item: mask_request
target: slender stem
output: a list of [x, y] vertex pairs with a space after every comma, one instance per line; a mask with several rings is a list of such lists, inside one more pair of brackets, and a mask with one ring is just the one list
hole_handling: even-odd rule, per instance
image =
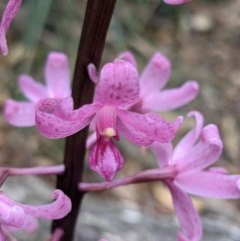
[[120, 186], [134, 184], [138, 183], [142, 183], [158, 181], [171, 178], [174, 178], [175, 174], [175, 168], [170, 166], [163, 169], [152, 169], [140, 172], [131, 176], [126, 177], [119, 179], [114, 180], [110, 182], [94, 183], [85, 183], [83, 182], [79, 183], [79, 190], [86, 191], [86, 192], [93, 191], [102, 191]]
[[6, 179], [10, 176], [15, 176], [34, 175], [44, 175], [55, 174], [55, 175], [64, 173], [65, 167], [62, 163], [61, 165], [49, 166], [44, 166], [25, 168], [15, 168], [1, 167], [0, 170], [0, 186], [3, 184]]
[[[92, 63], [98, 68], [99, 66], [103, 50], [108, 29], [115, 5], [116, 0], [88, 0], [82, 32], [81, 38], [78, 51], [73, 80], [73, 87], [72, 94], [74, 101], [74, 109], [92, 101], [94, 89], [94, 85], [90, 80], [87, 73], [87, 64]], [[58, 176], [57, 181], [57, 188], [63, 190], [65, 194], [69, 196], [72, 202], [72, 211], [63, 219], [54, 221], [52, 227], [52, 231], [59, 228], [64, 230], [64, 234], [60, 241], [73, 241], [74, 230], [80, 206], [84, 193], [78, 190], [78, 184], [82, 179], [82, 175], [84, 167], [84, 158], [86, 150], [86, 137], [87, 139], [88, 128], [86, 128], [81, 131], [71, 136], [66, 139], [65, 153], [64, 162], [66, 170], [63, 176]]]

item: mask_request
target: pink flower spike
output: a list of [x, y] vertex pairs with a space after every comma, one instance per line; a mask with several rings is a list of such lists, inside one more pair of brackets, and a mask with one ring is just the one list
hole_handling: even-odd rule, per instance
[[166, 3], [172, 5], [178, 5], [190, 2], [193, 0], [162, 0]]
[[[18, 81], [20, 89], [29, 101], [30, 102], [25, 102], [9, 100], [5, 103], [4, 114], [5, 118], [8, 123], [15, 126], [24, 127], [35, 126], [35, 107], [41, 99], [51, 97], [59, 101], [71, 96], [70, 83], [70, 77], [67, 57], [62, 53], [53, 52], [48, 55], [48, 57], [45, 70], [46, 74], [46, 86], [34, 81], [34, 79], [29, 76], [25, 75], [20, 76]], [[69, 109], [71, 109], [73, 105], [69, 104]]]
[[89, 164], [91, 169], [97, 172], [102, 176], [108, 181], [111, 181], [114, 177], [117, 171], [121, 169], [123, 166], [123, 158], [121, 154], [117, 148], [113, 143], [111, 138], [100, 136], [97, 141], [95, 145], [92, 148], [90, 152], [89, 159]]
[[8, 53], [8, 49], [6, 37], [7, 32], [12, 21], [17, 14], [21, 6], [22, 2], [22, 0], [9, 0], [7, 5], [5, 9], [1, 20], [0, 27], [0, 50], [5, 57]]

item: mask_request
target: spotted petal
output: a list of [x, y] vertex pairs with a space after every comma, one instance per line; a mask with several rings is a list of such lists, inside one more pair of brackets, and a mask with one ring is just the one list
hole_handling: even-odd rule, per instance
[[135, 144], [143, 146], [151, 144], [154, 141], [165, 142], [169, 142], [174, 138], [177, 131], [182, 121], [182, 117], [177, 118], [175, 122], [168, 122], [162, 118], [158, 115], [153, 113], [140, 114], [133, 112], [121, 110], [119, 108], [118, 113], [117, 124], [117, 128], [123, 135], [127, 139]]
[[100, 75], [100, 79], [96, 87], [94, 98], [94, 102], [104, 105], [108, 105], [125, 108], [135, 103], [139, 96], [139, 80], [137, 70], [130, 62], [119, 59], [116, 59], [113, 63], [109, 63], [104, 66], [101, 71]]
[[96, 112], [99, 108], [99, 106], [95, 104], [84, 105], [79, 109], [74, 112], [70, 117], [68, 112], [68, 118], [62, 116], [58, 116], [59, 111], [55, 111], [60, 107], [56, 107], [62, 103], [53, 99], [45, 99], [38, 102], [36, 109], [36, 126], [40, 133], [45, 136], [49, 138], [55, 139], [62, 138], [69, 136], [81, 130], [88, 125], [93, 118]]
[[52, 198], [54, 199], [54, 202], [50, 204], [36, 206], [26, 205], [21, 204], [21, 206], [25, 211], [26, 212], [36, 217], [40, 217], [46, 219], [60, 219], [64, 217], [70, 212], [72, 207], [70, 199], [60, 190], [56, 189], [52, 194]]

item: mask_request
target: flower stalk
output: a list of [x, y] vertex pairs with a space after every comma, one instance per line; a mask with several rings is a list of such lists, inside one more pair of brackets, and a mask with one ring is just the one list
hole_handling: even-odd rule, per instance
[[[87, 64], [92, 63], [98, 68], [99, 66], [104, 46], [106, 36], [115, 5], [116, 0], [88, 0], [82, 31], [75, 67], [72, 89], [72, 95], [74, 102], [74, 108], [78, 108], [87, 103], [91, 103], [94, 91], [94, 84], [90, 80], [87, 71]], [[53, 233], [56, 228], [64, 230], [64, 233], [60, 240], [63, 241], [69, 241], [73, 240], [74, 229], [81, 202], [85, 192], [79, 191], [78, 188], [78, 184], [82, 179], [82, 175], [84, 167], [84, 158], [86, 150], [86, 140], [88, 132], [88, 128], [84, 128], [83, 130], [67, 138], [66, 141], [64, 163], [66, 169], [64, 175], [59, 175], [57, 179], [57, 187], [63, 191], [72, 200], [72, 211], [64, 218], [53, 222], [52, 229]]]
[[115, 179], [109, 182], [93, 183], [87, 183], [83, 182], [79, 183], [79, 190], [81, 190], [87, 192], [103, 191], [117, 187], [122, 186], [133, 184], [142, 183], [153, 182], [171, 178], [174, 178], [175, 174], [175, 170], [176, 171], [174, 167], [168, 166], [170, 167], [166, 167], [163, 169], [152, 169], [146, 170], [130, 176], [121, 178], [122, 179]]

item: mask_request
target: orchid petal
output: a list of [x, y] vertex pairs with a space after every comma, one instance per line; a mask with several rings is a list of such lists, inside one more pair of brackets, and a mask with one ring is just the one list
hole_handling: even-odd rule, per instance
[[137, 113], [118, 109], [118, 113], [117, 124], [117, 128], [123, 135], [127, 139], [135, 144], [140, 145], [149, 145], [154, 141], [165, 142], [169, 142], [174, 138], [177, 131], [182, 121], [182, 117], [177, 118], [174, 123], [168, 122], [162, 118], [158, 115], [153, 113], [141, 114]]
[[[28, 215], [25, 211], [21, 206], [21, 204], [19, 204], [11, 199], [3, 193], [1, 191], [0, 195], [0, 199], [1, 203], [0, 208], [0, 220], [1, 224], [4, 224], [8, 226], [20, 229], [32, 230], [32, 228], [36, 228], [36, 224], [35, 220], [32, 222], [33, 226], [29, 221]], [[30, 227], [28, 226], [30, 223]]]
[[189, 117], [193, 116], [195, 119], [196, 123], [194, 128], [186, 134], [176, 146], [174, 149], [174, 153], [172, 159], [174, 160], [178, 157], [180, 157], [190, 150], [198, 139], [202, 130], [203, 126], [203, 121], [204, 123], [203, 117], [201, 113], [196, 111], [191, 111], [193, 112], [189, 112], [188, 115]]
[[193, 0], [162, 0], [166, 3], [172, 5], [178, 5], [190, 2]]
[[10, 124], [14, 126], [23, 127], [27, 127], [36, 125], [35, 124], [35, 105], [32, 103], [28, 102], [24, 102], [16, 101], [10, 99], [6, 101], [4, 107], [4, 117], [6, 121]]
[[97, 134], [95, 130], [94, 132], [89, 135], [86, 142], [86, 147], [87, 149], [91, 147], [97, 140]]
[[191, 200], [188, 195], [179, 188], [169, 181], [166, 182], [167, 187], [168, 186], [172, 196], [175, 211], [180, 224], [181, 229], [182, 233], [178, 233], [178, 241], [198, 241], [201, 239], [202, 235], [202, 225], [200, 217], [195, 208]]
[[157, 158], [158, 166], [162, 168], [166, 167], [169, 163], [172, 157], [173, 148], [172, 143], [165, 143], [153, 142], [149, 147], [156, 157]]
[[95, 65], [91, 63], [87, 66], [87, 68], [88, 74], [90, 79], [91, 79], [94, 84], [97, 84], [99, 81], [99, 76]]
[[74, 115], [76, 115], [76, 110], [73, 110], [74, 104], [73, 99], [72, 97], [68, 97], [64, 99], [63, 99], [57, 103], [60, 103], [55, 106], [55, 111], [54, 113], [59, 117], [64, 119], [73, 118]]
[[175, 183], [183, 190], [188, 193], [199, 196], [206, 197], [222, 199], [227, 199], [240, 198], [240, 191], [237, 184], [240, 179], [240, 175], [227, 175], [220, 173], [209, 171], [199, 171], [201, 172], [187, 173], [183, 173], [178, 175], [175, 179]]
[[155, 91], [142, 98], [142, 107], [144, 110], [159, 111], [167, 111], [175, 109], [181, 107], [186, 104], [195, 99], [199, 91], [199, 86], [197, 82], [195, 81], [187, 81], [185, 84], [178, 88], [170, 89], [159, 92]]
[[22, 204], [21, 206], [25, 211], [26, 212], [36, 217], [40, 217], [46, 219], [60, 219], [64, 217], [71, 211], [72, 205], [70, 200], [61, 190], [57, 189], [52, 193], [52, 197], [55, 201], [53, 203], [49, 204], [36, 206], [24, 205]]
[[48, 97], [47, 96], [46, 88], [40, 83], [35, 81], [32, 77], [25, 75], [21, 75], [18, 81], [18, 83], [20, 88], [23, 93], [30, 101], [35, 103], [41, 99], [44, 98]]
[[133, 54], [129, 51], [125, 51], [121, 53], [118, 55], [118, 58], [122, 59], [131, 63], [137, 68], [137, 63], [135, 58]]
[[21, 6], [22, 2], [22, 0], [9, 0], [7, 5], [5, 9], [1, 20], [0, 27], [0, 50], [5, 57], [8, 53], [8, 49], [6, 37], [7, 32], [12, 21], [17, 14]]
[[154, 54], [149, 62], [143, 71], [140, 78], [140, 91], [141, 89], [140, 96], [145, 96], [150, 95], [153, 91], [157, 91], [161, 89], [165, 86], [169, 79], [171, 72], [171, 64], [169, 60], [162, 54], [161, 53], [158, 53]]
[[24, 211], [22, 207], [16, 205], [12, 206], [4, 205], [3, 201], [2, 203], [1, 201], [1, 207], [0, 214], [1, 212], [1, 217], [0, 221], [6, 225], [13, 226], [11, 227], [21, 228], [25, 226], [25, 222], [26, 218], [25, 217], [26, 213]]
[[62, 53], [57, 52], [53, 52], [48, 55], [48, 56], [45, 68], [46, 81], [48, 92], [48, 97], [56, 99], [62, 99], [70, 96], [71, 94], [70, 81], [70, 76], [68, 59], [66, 55]]
[[96, 112], [100, 107], [97, 105], [91, 104], [85, 105], [78, 109], [73, 112], [73, 115], [68, 118], [68, 119], [57, 116], [56, 113], [58, 109], [59, 102], [53, 99], [45, 99], [40, 101], [36, 106], [36, 126], [40, 133], [45, 136], [49, 138], [55, 139], [62, 138], [69, 136], [81, 130], [88, 125], [93, 118]]
[[176, 159], [170, 164], [176, 164], [179, 172], [195, 172], [199, 170], [201, 170], [207, 167], [217, 161], [222, 152], [223, 146], [221, 138], [220, 138], [217, 126], [211, 124], [204, 127], [201, 134], [201, 140], [188, 152], [187, 152], [178, 159]]
[[109, 63], [104, 66], [101, 71], [99, 83], [96, 86], [94, 98], [94, 102], [104, 105], [109, 105], [122, 108], [127, 107], [135, 103], [139, 96], [139, 80], [137, 71], [135, 67], [130, 63], [124, 60], [116, 59], [113, 63]]
[[120, 152], [117, 148], [113, 143], [111, 138], [100, 136], [90, 152], [89, 159], [90, 168], [95, 171], [97, 172], [102, 176], [108, 181], [111, 181], [114, 177], [117, 171], [121, 169], [123, 166], [123, 158]]
[[96, 114], [96, 127], [97, 133], [101, 135], [105, 135], [106, 134], [105, 131], [110, 128], [113, 132], [113, 136], [112, 137], [117, 135], [115, 128], [116, 126], [116, 108], [111, 106], [103, 106]]

